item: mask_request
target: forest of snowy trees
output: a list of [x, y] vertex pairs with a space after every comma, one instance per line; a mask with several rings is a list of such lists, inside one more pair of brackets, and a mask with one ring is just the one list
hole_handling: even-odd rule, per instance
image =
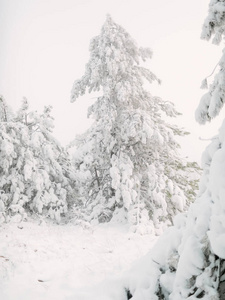
[[52, 135], [53, 121], [51, 114], [51, 107], [45, 107], [42, 114], [30, 111], [28, 101], [24, 98], [19, 112], [12, 112], [2, 96], [1, 101], [1, 184], [1, 209], [3, 221], [18, 213], [23, 220], [27, 213], [52, 217], [59, 223], [62, 215], [66, 219], [67, 213], [86, 222], [100, 223], [109, 221], [127, 223], [133, 231], [148, 232], [160, 234], [163, 227], [173, 224], [173, 218], [177, 213], [185, 211], [196, 196], [199, 168], [196, 163], [187, 161], [181, 157], [176, 136], [184, 136], [188, 133], [165, 120], [178, 115], [172, 103], [151, 95], [144, 87], [145, 82], [160, 81], [151, 71], [144, 67], [144, 62], [151, 57], [152, 53], [150, 49], [138, 47], [129, 34], [108, 15], [99, 35], [92, 39], [90, 45], [90, 59], [86, 66], [85, 74], [80, 80], [76, 80], [72, 90], [71, 101], [75, 101], [77, 97], [84, 94], [87, 88], [89, 92], [98, 90], [101, 95], [89, 109], [88, 115], [94, 118], [94, 123], [84, 134], [77, 137], [67, 152]]
[[[76, 137], [67, 147], [63, 147], [53, 134], [54, 122], [51, 106], [46, 106], [41, 113], [30, 109], [28, 100], [24, 98], [18, 111], [11, 109], [4, 97], [0, 96], [0, 224], [23, 221], [29, 219], [50, 219], [58, 225], [71, 223], [92, 226], [102, 223], [126, 224], [132, 233], [160, 235], [156, 244], [144, 259], [145, 268], [131, 269], [121, 282], [126, 299], [139, 300], [175, 300], [190, 299], [221, 300], [225, 298], [225, 121], [202, 155], [202, 171], [198, 164], [182, 157], [177, 137], [185, 138], [188, 133], [174, 124], [173, 118], [179, 115], [173, 103], [151, 94], [151, 82], [161, 82], [146, 66], [146, 61], [152, 57], [152, 51], [148, 48], [139, 47], [126, 30], [115, 22], [108, 14], [99, 34], [91, 40], [89, 50], [90, 57], [85, 67], [85, 74], [74, 82], [71, 93], [71, 102], [80, 101], [82, 96], [87, 93], [97, 92], [98, 96], [88, 110], [88, 117], [93, 118], [93, 123], [87, 131]], [[208, 90], [202, 97], [195, 114], [197, 123], [204, 124], [218, 115], [224, 104], [225, 94], [225, 52], [224, 50], [212, 83], [208, 85], [207, 80], [203, 80], [202, 87]], [[202, 28], [202, 38], [219, 45], [225, 35], [225, 0], [210, 0], [209, 11]]]

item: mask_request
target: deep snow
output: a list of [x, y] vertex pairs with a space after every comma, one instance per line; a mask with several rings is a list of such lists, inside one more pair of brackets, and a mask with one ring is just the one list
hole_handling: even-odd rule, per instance
[[129, 232], [128, 227], [124, 225], [112, 224], [104, 224], [93, 227], [86, 228], [76, 225], [56, 225], [49, 222], [41, 222], [31, 221], [19, 223], [15, 222], [1, 224], [0, 237], [0, 300], [97, 300], [126, 299], [124, 288], [124, 284], [121, 280], [124, 271], [129, 270], [132, 264], [147, 253], [158, 238], [150, 235], [142, 235]]

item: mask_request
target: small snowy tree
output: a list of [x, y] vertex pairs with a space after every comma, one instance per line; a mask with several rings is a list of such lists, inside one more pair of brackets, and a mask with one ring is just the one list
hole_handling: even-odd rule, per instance
[[[175, 300], [190, 299], [221, 300], [225, 299], [225, 121], [224, 121], [217, 136], [213, 138], [211, 143], [206, 149], [202, 157], [203, 175], [200, 182], [200, 189], [199, 194], [196, 200], [191, 206], [187, 214], [181, 214], [176, 217], [174, 221], [174, 226], [169, 229], [160, 239], [145, 261], [146, 265], [145, 273], [135, 279], [128, 275], [127, 288], [133, 296], [132, 300], [157, 299], [166, 299]], [[214, 79], [213, 83], [209, 86], [209, 90], [202, 98], [196, 112], [196, 118], [199, 123], [203, 123], [209, 121], [217, 115], [221, 109], [225, 100], [225, 68], [225, 56], [223, 50], [223, 55], [219, 63], [220, 69]], [[225, 1], [217, 0], [211, 0], [209, 6], [209, 13], [203, 25], [202, 37], [207, 40], [214, 36], [213, 42], [218, 43], [225, 34]], [[145, 279], [140, 281], [140, 277]]]
[[[15, 117], [11, 119], [7, 117], [1, 118], [0, 129], [0, 158], [1, 162], [0, 171], [0, 190], [1, 188], [0, 202], [1, 212], [9, 216], [13, 214], [19, 213], [24, 217], [27, 211], [48, 215], [59, 222], [61, 214], [66, 213], [68, 204], [72, 202], [74, 196], [73, 171], [68, 155], [51, 134], [51, 130], [53, 127], [53, 119], [51, 116], [51, 107], [45, 107], [43, 114], [29, 111], [29, 105], [26, 99], [24, 98], [22, 105]], [[1, 114], [5, 115], [5, 106], [0, 106]]]
[[100, 91], [102, 96], [98, 97], [96, 102], [89, 108], [88, 115], [93, 117], [95, 121], [92, 127], [85, 133], [77, 138], [76, 144], [77, 148], [74, 157], [78, 180], [80, 187], [80, 194], [90, 215], [89, 219], [101, 222], [112, 220], [125, 221], [134, 226], [142, 224], [151, 231], [160, 227], [161, 224], [171, 224], [174, 215], [185, 210], [193, 199], [195, 195], [196, 181], [189, 178], [190, 174], [195, 170], [196, 166], [181, 159], [177, 150], [179, 146], [175, 139], [175, 135], [184, 135], [185, 133], [177, 127], [168, 123], [164, 119], [168, 117], [174, 117], [178, 114], [172, 103], [163, 101], [158, 97], [152, 96], [144, 87], [145, 82], [159, 81], [156, 76], [141, 64], [153, 55], [151, 49], [139, 48], [136, 43], [124, 29], [113, 21], [108, 15], [100, 34], [92, 39], [90, 45], [90, 59], [86, 66], [85, 74], [80, 80], [76, 80], [73, 86], [71, 100], [73, 102], [87, 91]]
[[1, 122], [5, 122], [9, 121], [13, 118], [13, 114], [12, 110], [6, 102], [3, 96], [0, 95], [0, 120]]

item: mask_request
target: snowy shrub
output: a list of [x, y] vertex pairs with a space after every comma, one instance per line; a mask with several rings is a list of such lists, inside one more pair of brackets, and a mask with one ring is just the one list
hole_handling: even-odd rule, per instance
[[153, 96], [143, 88], [145, 82], [159, 81], [153, 73], [142, 66], [142, 62], [151, 57], [152, 53], [150, 49], [139, 48], [136, 43], [124, 29], [107, 16], [100, 35], [93, 38], [90, 44], [90, 59], [86, 66], [85, 75], [74, 83], [71, 96], [72, 102], [87, 91], [101, 91], [102, 95], [98, 97], [96, 102], [89, 108], [88, 114], [94, 118], [95, 122], [87, 132], [77, 138], [75, 142], [76, 148], [74, 155], [74, 162], [77, 172], [76, 176], [79, 187], [80, 196], [89, 215], [89, 219], [98, 222], [103, 222], [112, 220], [129, 223], [135, 231], [137, 226], [141, 232], [146, 231], [161, 233], [161, 226], [171, 224], [174, 216], [179, 212], [186, 210], [190, 203], [194, 199], [197, 186], [196, 174], [197, 164], [189, 163], [182, 159], [178, 152], [179, 145], [175, 139], [176, 135], [182, 136], [186, 134], [177, 127], [166, 122], [165, 117], [174, 117], [178, 115], [172, 103]]

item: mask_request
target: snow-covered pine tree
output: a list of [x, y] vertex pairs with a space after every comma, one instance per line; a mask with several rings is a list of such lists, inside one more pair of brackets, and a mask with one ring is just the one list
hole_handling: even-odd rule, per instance
[[196, 180], [192, 180], [190, 174], [196, 170], [196, 164], [184, 161], [178, 154], [179, 145], [175, 139], [175, 135], [181, 136], [186, 133], [177, 127], [166, 122], [164, 117], [174, 117], [178, 114], [172, 103], [153, 96], [143, 87], [145, 82], [159, 81], [156, 76], [141, 64], [152, 56], [152, 50], [145, 48], [140, 48], [127, 32], [108, 15], [100, 34], [91, 40], [90, 47], [90, 58], [86, 66], [85, 74], [80, 80], [76, 80], [73, 86], [71, 97], [72, 103], [87, 91], [98, 91], [102, 94], [89, 109], [88, 115], [94, 118], [94, 124], [87, 132], [77, 138], [77, 149], [74, 156], [81, 196], [87, 211], [89, 212], [89, 220], [108, 221], [112, 219], [127, 222], [143, 231], [143, 227], [139, 224], [144, 224], [144, 230], [151, 230], [159, 229], [162, 224], [171, 224], [174, 215], [185, 210], [195, 196]]
[[7, 105], [0, 106], [0, 113], [1, 117], [0, 128], [0, 158], [1, 162], [0, 171], [0, 208], [2, 215], [7, 216], [14, 215], [18, 213], [24, 217], [28, 211], [40, 214], [48, 215], [59, 222], [62, 214], [66, 213], [68, 204], [72, 204], [74, 197], [74, 186], [73, 169], [67, 153], [53, 137], [51, 133], [53, 126], [53, 119], [51, 116], [51, 107], [45, 107], [42, 114], [29, 111], [29, 105], [26, 99], [24, 98], [21, 108], [13, 118], [9, 118], [6, 112]]
[[[200, 189], [199, 194], [196, 200], [191, 206], [187, 214], [179, 214], [174, 221], [174, 226], [170, 227], [167, 232], [160, 237], [158, 242], [145, 260], [146, 268], [146, 273], [135, 279], [128, 275], [127, 288], [133, 296], [132, 300], [162, 299], [177, 300], [188, 299], [225, 300], [225, 120], [224, 120], [218, 135], [213, 138], [211, 143], [206, 149], [202, 156], [203, 175], [200, 182]], [[225, 56], [223, 51], [223, 55], [219, 62], [219, 70], [212, 83], [209, 87], [209, 91], [203, 96], [196, 111], [196, 120], [200, 123], [204, 123], [211, 120], [220, 112], [225, 100]], [[213, 36], [213, 43], [219, 43], [225, 34], [225, 1], [217, 0], [211, 0], [209, 6], [209, 12], [203, 26], [202, 34], [202, 38], [209, 40]], [[140, 278], [144, 278], [144, 280], [140, 282]]]
[[13, 118], [13, 114], [12, 110], [8, 104], [6, 102], [3, 96], [1, 94], [0, 96], [0, 120], [1, 122], [5, 122], [9, 121]]

